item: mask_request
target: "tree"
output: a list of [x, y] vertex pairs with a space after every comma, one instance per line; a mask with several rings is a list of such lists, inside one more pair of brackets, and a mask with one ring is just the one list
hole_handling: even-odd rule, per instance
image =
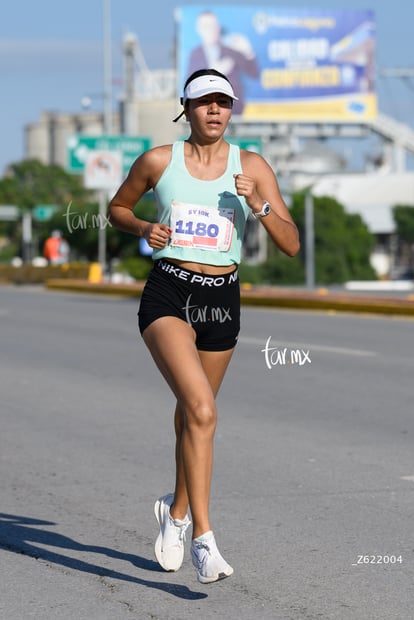
[[401, 205], [397, 205], [393, 207], [393, 215], [396, 226], [396, 231], [400, 239], [401, 239], [411, 244], [414, 243], [414, 207]]
[[[50, 221], [46, 222], [42, 229], [42, 233], [44, 240], [54, 228], [59, 228], [63, 230], [64, 235], [69, 242], [72, 250], [72, 255], [76, 252], [77, 258], [90, 261], [97, 260], [98, 237], [100, 228], [105, 228], [106, 234], [107, 257], [109, 261], [114, 258], [122, 259], [138, 255], [138, 238], [134, 235], [122, 232], [112, 226], [106, 215], [100, 216], [98, 203], [91, 203], [83, 209], [71, 201], [67, 207], [56, 212]], [[151, 197], [144, 197], [133, 211], [137, 216], [150, 221], [155, 221], [155, 204]]]
[[412, 279], [414, 270], [414, 207], [405, 205], [396, 205], [393, 209], [393, 215], [396, 226], [396, 230], [398, 238], [402, 247], [400, 249], [400, 259], [402, 257], [402, 263], [405, 263], [405, 267], [408, 267], [408, 274]]
[[17, 205], [24, 210], [31, 210], [36, 204], [52, 204], [64, 206], [71, 201], [75, 201], [84, 204], [93, 200], [93, 195], [91, 191], [84, 188], [81, 177], [69, 174], [61, 167], [56, 165], [46, 165], [38, 160], [25, 160], [19, 163], [15, 163], [10, 166], [7, 175], [0, 182], [0, 195], [1, 199]]
[[[24, 212], [31, 212], [36, 205], [55, 205], [63, 209], [71, 202], [75, 202], [82, 209], [86, 209], [95, 201], [92, 192], [84, 188], [81, 177], [68, 174], [62, 167], [56, 165], [48, 166], [37, 160], [25, 160], [19, 163], [15, 163], [10, 166], [6, 176], [0, 180], [0, 202], [17, 205]], [[45, 238], [49, 235], [48, 223], [33, 223], [34, 245], [40, 254]], [[21, 222], [15, 222], [7, 228], [9, 243], [12, 247], [20, 248]], [[62, 229], [63, 220], [59, 220], [60, 226], [54, 226]]]
[[[56, 205], [58, 208], [50, 220], [42, 222], [33, 221], [33, 230], [38, 253], [41, 254], [44, 242], [53, 229], [59, 229], [70, 244], [72, 259], [97, 260], [98, 236], [99, 227], [105, 226], [107, 235], [107, 249], [108, 259], [134, 256], [138, 255], [138, 241], [135, 236], [126, 234], [112, 227], [106, 218], [99, 217], [98, 199], [95, 192], [84, 187], [82, 177], [67, 173], [62, 167], [55, 165], [46, 165], [37, 160], [26, 160], [11, 165], [6, 176], [0, 180], [0, 203], [17, 205], [23, 211], [32, 211], [36, 205]], [[0, 224], [0, 233], [9, 239], [9, 247], [14, 251], [20, 247], [21, 222], [5, 222]], [[155, 203], [151, 196], [145, 196], [135, 210], [137, 215], [153, 222], [156, 215]], [[2, 256], [9, 258], [10, 252], [5, 251]]]
[[[339, 284], [351, 279], [375, 279], [375, 273], [370, 263], [370, 255], [375, 245], [375, 238], [370, 232], [360, 216], [356, 214], [347, 214], [342, 205], [332, 198], [328, 197], [314, 197], [315, 271], [316, 282], [320, 284]], [[305, 248], [305, 193], [296, 193], [293, 197], [291, 211], [292, 217], [298, 227], [301, 240], [301, 250], [298, 256], [292, 259], [284, 256], [274, 248], [271, 253], [267, 262], [263, 267], [263, 271], [269, 281], [273, 282], [298, 284], [304, 282]]]

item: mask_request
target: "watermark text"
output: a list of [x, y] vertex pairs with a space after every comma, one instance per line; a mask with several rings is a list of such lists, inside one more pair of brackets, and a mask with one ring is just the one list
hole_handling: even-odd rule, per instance
[[264, 353], [266, 366], [270, 370], [275, 366], [295, 365], [302, 366], [308, 363], [311, 364], [310, 351], [303, 349], [290, 349], [287, 347], [271, 346], [271, 337], [269, 337], [266, 342], [265, 348], [260, 351]]
[[70, 234], [78, 230], [85, 230], [91, 228], [104, 229], [108, 226], [113, 227], [107, 215], [99, 213], [97, 214], [93, 213], [72, 211], [72, 201], [70, 201], [68, 205], [65, 213], [63, 216], [66, 221], [66, 225], [67, 229]]

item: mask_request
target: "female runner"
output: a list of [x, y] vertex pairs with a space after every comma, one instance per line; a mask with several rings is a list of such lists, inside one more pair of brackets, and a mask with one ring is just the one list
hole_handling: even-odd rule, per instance
[[[236, 96], [230, 83], [224, 75], [212, 69], [203, 69], [192, 74], [186, 81], [182, 98], [183, 112], [191, 128], [188, 140], [153, 148], [138, 157], [109, 206], [110, 221], [119, 229], [146, 239], [153, 252], [154, 267], [147, 281], [140, 301], [139, 326], [143, 338], [156, 364], [175, 396], [176, 472], [174, 492], [160, 497], [155, 504], [155, 513], [161, 529], [155, 544], [156, 559], [165, 570], [177, 571], [183, 563], [185, 532], [191, 522], [187, 513], [189, 507], [193, 524], [191, 554], [199, 582], [210, 583], [231, 575], [234, 571], [218, 551], [209, 516], [209, 502], [213, 460], [213, 441], [217, 420], [216, 397], [236, 344], [240, 325], [240, 296], [237, 272], [246, 219], [250, 214], [259, 219], [274, 243], [287, 255], [294, 256], [299, 250], [298, 231], [281, 196], [273, 170], [260, 155], [229, 144], [224, 138]], [[158, 223], [150, 223], [136, 217], [132, 209], [148, 190], [154, 191], [158, 209]]]

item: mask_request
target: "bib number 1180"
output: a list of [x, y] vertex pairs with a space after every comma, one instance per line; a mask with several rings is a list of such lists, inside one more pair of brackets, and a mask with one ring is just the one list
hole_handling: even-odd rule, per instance
[[175, 228], [175, 232], [179, 234], [193, 235], [201, 237], [205, 237], [214, 238], [218, 236], [219, 232], [219, 227], [215, 224], [207, 224], [203, 222], [198, 222], [194, 227], [194, 222], [190, 220], [185, 222], [185, 224], [183, 220], [177, 220]]

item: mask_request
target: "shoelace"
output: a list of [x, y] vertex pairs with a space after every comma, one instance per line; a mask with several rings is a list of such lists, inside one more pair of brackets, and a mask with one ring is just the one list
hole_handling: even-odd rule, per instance
[[175, 521], [170, 517], [170, 519], [175, 528], [179, 530], [179, 534], [178, 535], [179, 539], [181, 542], [186, 541], [186, 531], [190, 525], [190, 521], [188, 521], [180, 525], [177, 525]]
[[206, 552], [201, 555], [197, 554], [197, 560], [199, 567], [198, 565], [199, 570], [201, 570], [205, 564], [208, 558], [211, 554], [210, 546], [206, 543], [200, 542], [202, 541], [198, 541], [195, 545], [198, 550], [202, 549]]

